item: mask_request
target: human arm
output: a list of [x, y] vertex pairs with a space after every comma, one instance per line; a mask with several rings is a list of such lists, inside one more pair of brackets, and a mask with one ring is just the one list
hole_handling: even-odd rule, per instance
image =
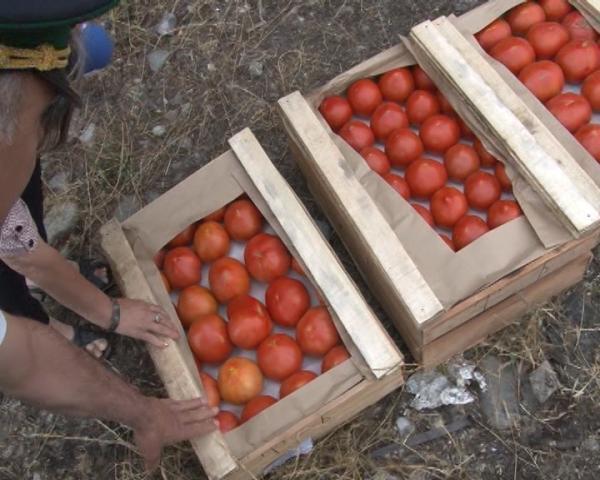
[[[111, 324], [112, 304], [109, 297], [85, 278], [56, 250], [38, 238], [34, 249], [15, 255], [3, 255], [1, 259], [11, 268], [29, 279], [60, 303], [92, 323], [107, 329]], [[117, 333], [146, 341], [157, 347], [166, 346], [163, 337], [178, 339], [180, 334], [168, 316], [161, 307], [135, 300], [120, 299], [121, 321]], [[152, 321], [156, 314], [160, 316], [160, 324]]]
[[180, 402], [146, 397], [84, 352], [72, 345], [49, 327], [30, 320], [5, 315], [7, 323], [6, 337], [0, 344], [0, 390], [6, 394], [42, 408], [70, 416], [91, 417], [124, 423], [133, 429], [136, 442], [149, 470], [157, 466], [163, 446], [203, 435], [216, 429], [213, 418], [216, 412], [199, 399]]

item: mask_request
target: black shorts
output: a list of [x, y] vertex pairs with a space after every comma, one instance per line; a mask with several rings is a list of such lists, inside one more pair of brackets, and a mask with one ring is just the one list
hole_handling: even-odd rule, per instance
[[[0, 261], [0, 309], [12, 315], [24, 317], [48, 324], [49, 318], [41, 303], [31, 295], [24, 276], [10, 269], [7, 265]], [[38, 161], [29, 183], [23, 193], [21, 198], [27, 205], [31, 215], [36, 224], [40, 237], [47, 241], [47, 236], [43, 221], [44, 214], [43, 203], [43, 191], [40, 161]]]

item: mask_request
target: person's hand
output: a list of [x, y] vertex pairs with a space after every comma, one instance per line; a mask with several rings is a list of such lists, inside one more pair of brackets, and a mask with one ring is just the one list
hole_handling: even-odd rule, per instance
[[162, 400], [149, 398], [147, 410], [147, 418], [142, 425], [134, 429], [134, 438], [140, 454], [144, 459], [146, 468], [149, 472], [155, 470], [159, 464], [163, 447], [186, 440], [203, 436], [214, 431], [218, 428], [218, 423], [213, 417], [218, 413], [218, 409], [209, 407], [204, 400], [200, 399], [181, 401], [176, 401], [168, 399]]
[[120, 305], [121, 315], [120, 323], [116, 331], [117, 333], [141, 340], [145, 341], [156, 347], [162, 348], [166, 347], [165, 338], [176, 340], [180, 337], [179, 332], [167, 314], [160, 306], [154, 305], [142, 301], [123, 298], [118, 300]]

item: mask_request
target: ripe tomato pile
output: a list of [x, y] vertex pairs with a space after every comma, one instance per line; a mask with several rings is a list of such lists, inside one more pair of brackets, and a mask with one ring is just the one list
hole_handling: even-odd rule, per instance
[[511, 194], [512, 187], [502, 164], [488, 152], [456, 114], [450, 104], [418, 65], [411, 68], [401, 68], [390, 71], [375, 79], [362, 79], [349, 86], [345, 96], [330, 96], [322, 101], [319, 110], [332, 129], [361, 154], [371, 169], [377, 173], [400, 195], [411, 204], [426, 222], [439, 233], [441, 238], [450, 249], [459, 250], [489, 231], [521, 215], [521, 210]]
[[598, 34], [579, 12], [572, 7], [567, 0], [540, 0], [523, 3], [510, 10], [504, 17], [497, 20], [478, 33], [476, 37], [482, 47], [492, 56], [509, 68], [521, 81], [578, 140], [599, 163], [600, 161], [600, 116], [594, 115], [600, 113], [600, 50]]
[[318, 296], [281, 240], [273, 234], [256, 206], [248, 198], [241, 197], [181, 232], [154, 256], [166, 289], [170, 292], [198, 367], [200, 378], [206, 391], [210, 405], [222, 408], [217, 417], [222, 432], [230, 431], [323, 373], [349, 358], [327, 309], [316, 301]]

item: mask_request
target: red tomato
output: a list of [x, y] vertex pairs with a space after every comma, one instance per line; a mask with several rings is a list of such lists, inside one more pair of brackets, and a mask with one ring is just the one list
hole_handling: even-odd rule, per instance
[[411, 204], [412, 206], [423, 219], [427, 224], [433, 228], [435, 227], [435, 223], [432, 215], [430, 211], [425, 207], [419, 204]]
[[535, 61], [535, 51], [528, 41], [523, 38], [511, 36], [500, 41], [491, 49], [490, 54], [497, 60], [506, 66], [513, 74], [517, 75], [525, 67]]
[[177, 311], [179, 317], [184, 328], [189, 328], [196, 319], [202, 316], [210, 314], [217, 313], [218, 307], [218, 303], [210, 291], [205, 288], [198, 285], [192, 285], [182, 290], [178, 298]]
[[195, 320], [189, 328], [187, 336], [190, 347], [195, 356], [201, 361], [207, 363], [219, 363], [227, 359], [233, 350], [233, 346], [231, 343], [227, 333], [227, 326], [224, 320], [218, 314], [208, 314]]
[[400, 176], [393, 173], [387, 173], [381, 177], [395, 190], [407, 201], [410, 197], [411, 192], [407, 182]]
[[391, 132], [400, 128], [405, 128], [409, 125], [407, 116], [403, 109], [397, 104], [392, 102], [384, 102], [376, 108], [371, 118], [371, 128], [376, 138], [381, 140], [385, 140]]
[[211, 213], [203, 218], [202, 221], [211, 221], [222, 222], [224, 218], [226, 209], [226, 207], [221, 207], [221, 208]]
[[168, 280], [165, 274], [161, 270], [160, 275], [160, 276], [166, 291], [168, 292], [166, 293], [171, 293], [172, 289]]
[[447, 150], [444, 156], [444, 162], [449, 178], [460, 181], [462, 181], [467, 178], [470, 174], [480, 169], [480, 159], [474, 148], [466, 144], [458, 143]]
[[257, 351], [257, 361], [261, 370], [266, 377], [274, 380], [281, 381], [300, 370], [303, 358], [301, 349], [298, 343], [289, 336], [281, 333], [277, 333], [270, 336], [261, 343]]
[[377, 107], [382, 103], [383, 99], [382, 95], [376, 83], [369, 79], [361, 79], [352, 84], [347, 91], [347, 97], [353, 111], [357, 114], [368, 116], [372, 114]]
[[334, 130], [338, 130], [351, 119], [353, 113], [349, 102], [345, 98], [338, 96], [333, 96], [329, 97], [326, 97], [321, 103], [319, 110], [329, 125]]
[[256, 349], [261, 342], [268, 337], [271, 332], [273, 326], [268, 312], [264, 305], [254, 298], [248, 295], [240, 295], [228, 303], [227, 308], [227, 314], [228, 318], [227, 329], [230, 340], [237, 347], [248, 350]]
[[479, 157], [482, 166], [489, 167], [494, 167], [497, 161], [497, 159], [489, 153], [480, 140], [476, 139], [473, 146]]
[[516, 202], [509, 200], [498, 200], [490, 206], [488, 211], [487, 222], [490, 229], [493, 229], [514, 219], [519, 217], [522, 213], [520, 208]]
[[339, 365], [349, 359], [350, 355], [346, 348], [342, 344], [334, 347], [327, 353], [323, 359], [321, 367], [321, 372], [324, 373]]
[[416, 89], [429, 91], [434, 92], [438, 89], [429, 77], [419, 65], [412, 66], [412, 72], [415, 83]]
[[358, 151], [372, 145], [375, 141], [375, 137], [371, 128], [363, 122], [356, 120], [351, 120], [343, 126], [339, 132], [339, 135], [353, 148]]
[[455, 188], [451, 187], [443, 187], [432, 196], [431, 203], [431, 210], [435, 223], [440, 226], [449, 228], [453, 227], [456, 222], [467, 213], [469, 207], [464, 194]]
[[546, 15], [546, 19], [549, 21], [561, 21], [572, 9], [571, 5], [569, 4], [568, 0], [538, 0], [538, 2], [542, 7]]
[[200, 260], [190, 247], [177, 247], [167, 252], [165, 256], [164, 265], [164, 272], [170, 284], [173, 289], [181, 289], [200, 282], [201, 278], [201, 269], [202, 265]]
[[489, 231], [487, 224], [479, 217], [470, 215], [466, 215], [457, 222], [453, 229], [452, 239], [456, 250], [460, 250]]
[[391, 164], [397, 166], [405, 166], [420, 157], [424, 151], [424, 147], [418, 135], [408, 128], [404, 128], [392, 132], [388, 137], [385, 144], [385, 150]]
[[566, 27], [572, 40], [588, 40], [595, 41], [598, 35], [591, 25], [587, 22], [581, 13], [575, 10], [566, 15], [561, 24]]
[[577, 139], [588, 152], [600, 163], [600, 125], [596, 124], [589, 124], [582, 127], [577, 131], [576, 136]]
[[502, 190], [509, 192], [512, 191], [512, 183], [508, 176], [506, 173], [505, 165], [500, 162], [498, 162], [495, 167], [495, 174], [501, 186]]
[[575, 40], [568, 43], [560, 49], [556, 57], [556, 61], [563, 70], [567, 81], [571, 83], [578, 83], [582, 81], [593, 72], [600, 67], [600, 48], [595, 42], [587, 40]]
[[207, 402], [210, 407], [218, 407], [221, 400], [216, 380], [205, 372], [200, 372], [200, 376], [203, 386], [206, 397]]
[[284, 398], [313, 380], [318, 376], [310, 371], [302, 370], [295, 373], [283, 381], [280, 387], [280, 398]]
[[248, 240], [262, 230], [263, 220], [261, 213], [252, 202], [246, 199], [240, 199], [232, 203], [227, 207], [224, 218], [224, 225], [226, 230], [232, 239], [240, 241]]
[[592, 110], [588, 101], [583, 96], [570, 92], [557, 95], [545, 104], [548, 109], [570, 132], [575, 132], [584, 125], [590, 121], [592, 114]]
[[391, 167], [390, 163], [386, 154], [376, 147], [366, 147], [360, 151], [360, 155], [364, 158], [367, 163], [372, 170], [381, 175], [388, 173]]
[[233, 357], [225, 361], [219, 370], [218, 377], [218, 385], [222, 400], [235, 405], [241, 405], [246, 403], [259, 394], [263, 388], [263, 376], [258, 366], [252, 361], [248, 359], [240, 357]]
[[306, 288], [302, 282], [288, 277], [279, 277], [269, 284], [265, 294], [265, 300], [267, 308], [274, 322], [280, 325], [288, 327], [294, 327], [310, 306], [310, 297]]
[[236, 428], [240, 423], [239, 419], [231, 412], [223, 410], [217, 414], [216, 419], [219, 424], [219, 428], [222, 434], [224, 434]]
[[511, 27], [504, 19], [497, 19], [475, 35], [476, 39], [484, 50], [488, 51], [500, 41], [512, 35]]
[[291, 264], [291, 256], [282, 242], [278, 237], [265, 233], [261, 233], [252, 238], [246, 245], [244, 253], [244, 259], [249, 273], [257, 280], [265, 282], [271, 282], [276, 278], [285, 274], [289, 271]]
[[431, 116], [437, 114], [441, 111], [441, 107], [435, 94], [424, 90], [415, 90], [409, 97], [407, 101], [406, 110], [409, 121], [413, 124], [420, 124]]
[[591, 106], [594, 111], [600, 111], [600, 69], [587, 77], [584, 82], [582, 88], [582, 95], [587, 99]]
[[245, 267], [237, 260], [229, 257], [225, 257], [215, 261], [211, 266], [209, 272], [209, 282], [211, 290], [219, 302], [225, 303], [239, 295], [247, 294], [250, 288], [250, 281], [248, 273]]
[[531, 27], [527, 34], [527, 39], [534, 49], [538, 59], [550, 59], [554, 57], [562, 47], [568, 43], [570, 39], [568, 30], [560, 24], [555, 22], [542, 22]]
[[296, 258], [292, 258], [291, 266], [292, 270], [293, 270], [300, 275], [305, 276], [305, 274], [304, 270]]
[[244, 423], [260, 413], [277, 402], [277, 401], [274, 397], [265, 395], [261, 395], [254, 398], [247, 403], [244, 407], [241, 416], [241, 422]]
[[561, 93], [565, 83], [565, 79], [562, 70], [556, 63], [547, 60], [543, 60], [527, 66], [523, 69], [519, 75], [521, 81], [540, 101], [545, 102], [557, 95]]
[[408, 68], [399, 68], [390, 71], [381, 76], [378, 82], [378, 86], [384, 97], [387, 100], [399, 102], [404, 102], [412, 92], [415, 87], [413, 76]]
[[444, 186], [447, 180], [447, 174], [445, 168], [440, 162], [427, 158], [420, 158], [409, 165], [406, 171], [405, 179], [408, 183], [412, 195], [421, 198], [429, 198], [431, 195]]
[[455, 247], [453, 242], [447, 235], [441, 234], [440, 233], [440, 237], [449, 248], [453, 251], [455, 251]]
[[490, 205], [500, 198], [501, 194], [501, 187], [499, 181], [495, 176], [485, 172], [480, 171], [472, 174], [466, 179], [464, 186], [465, 195], [470, 206], [476, 209], [485, 210], [490, 207]]
[[445, 115], [440, 114], [431, 116], [424, 121], [420, 129], [420, 136], [426, 150], [433, 152], [442, 153], [446, 151], [452, 146], [457, 144], [460, 138], [460, 126], [456, 120]]
[[154, 262], [158, 269], [162, 269], [164, 264], [164, 259], [166, 254], [166, 250], [165, 249], [161, 249], [155, 254], [153, 258]]
[[325, 354], [340, 342], [340, 338], [335, 326], [329, 314], [328, 310], [324, 307], [315, 307], [308, 310], [302, 317], [297, 325], [296, 333], [296, 337], [301, 349], [305, 354], [315, 356], [321, 356]]
[[456, 116], [456, 111], [455, 113], [454, 109], [450, 103], [440, 90], [436, 94], [436, 95], [440, 104], [441, 111], [449, 116], [454, 117]]
[[189, 226], [184, 230], [177, 235], [168, 243], [168, 247], [172, 248], [190, 245], [192, 241], [196, 227], [194, 224]]
[[535, 24], [546, 21], [546, 16], [543, 8], [537, 2], [526, 2], [515, 7], [507, 13], [506, 18], [513, 32], [513, 33], [522, 35], [526, 34], [531, 27]]
[[195, 252], [202, 261], [209, 262], [224, 256], [228, 253], [230, 245], [230, 239], [228, 234], [224, 227], [219, 223], [212, 221], [208, 221], [199, 225], [195, 232], [193, 244]]

